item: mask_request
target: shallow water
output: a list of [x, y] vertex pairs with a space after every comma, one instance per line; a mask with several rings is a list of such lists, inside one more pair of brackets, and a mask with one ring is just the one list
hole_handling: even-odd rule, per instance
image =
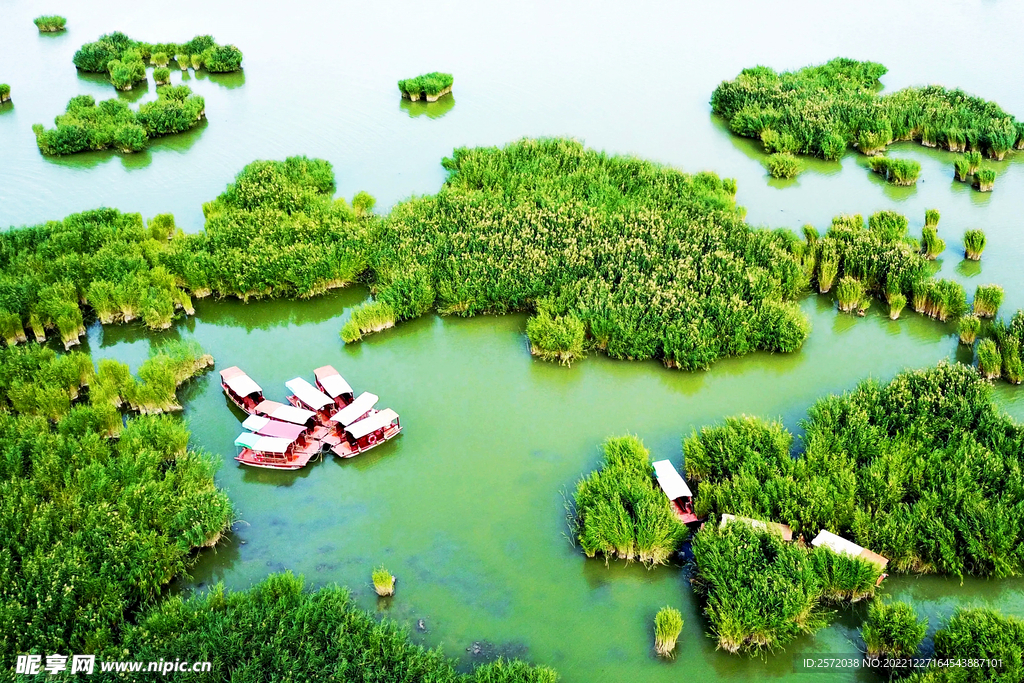
[[[666, 3], [474, 4], [463, 2], [299, 5], [253, 2], [240, 18], [234, 4], [210, 2], [199, 11], [173, 11], [153, 3], [103, 2], [71, 14], [65, 34], [39, 36], [31, 2], [1, 2], [0, 81], [11, 83], [13, 104], [0, 109], [0, 225], [31, 224], [103, 204], [151, 216], [169, 210], [188, 231], [202, 228], [201, 207], [252, 159], [312, 154], [333, 162], [341, 196], [364, 189], [377, 196], [381, 211], [410, 194], [436, 191], [444, 176], [438, 161], [455, 146], [504, 143], [528, 135], [573, 135], [592, 146], [739, 179], [738, 199], [753, 223], [796, 228], [809, 221], [824, 229], [833, 214], [894, 208], [907, 214], [918, 232], [926, 208], [939, 208], [947, 249], [939, 263], [942, 275], [966, 283], [999, 282], [1008, 290], [1004, 311], [1024, 307], [1024, 239], [1016, 224], [1024, 206], [1022, 155], [1000, 164], [995, 193], [985, 196], [953, 182], [950, 155], [904, 143], [892, 151], [921, 161], [922, 177], [915, 188], [885, 187], [853, 153], [836, 163], [814, 161], [796, 181], [768, 181], [755, 143], [731, 136], [706, 105], [716, 83], [757, 62], [789, 69], [843, 55], [886, 63], [888, 88], [932, 82], [964, 87], [1024, 116], [1024, 93], [1016, 86], [1024, 56], [1010, 41], [991, 41], [1019, 22], [1012, 4], [857, 3], [856, 7], [728, 2], [692, 8]], [[153, 340], [194, 335], [222, 367], [241, 364], [272, 398], [283, 399], [285, 380], [330, 362], [360, 391], [370, 390], [402, 415], [402, 437], [352, 461], [326, 460], [291, 475], [242, 469], [231, 458], [240, 420], [210, 372], [182, 392], [195, 443], [224, 464], [216, 477], [234, 501], [239, 522], [221, 547], [204, 554], [183, 589], [221, 581], [240, 589], [274, 571], [292, 569], [313, 584], [348, 584], [360, 604], [407, 624], [416, 639], [470, 662], [504, 653], [555, 666], [566, 681], [789, 678], [797, 652], [856, 652], [863, 606], [841, 612], [833, 626], [764, 660], [715, 653], [683, 571], [589, 561], [567, 541], [563, 493], [596, 464], [604, 437], [630, 432], [640, 435], [656, 457], [679, 461], [680, 439], [697, 427], [740, 412], [781, 418], [792, 431], [816, 397], [943, 359], [965, 359], [951, 328], [910, 313], [894, 323], [875, 305], [865, 319], [837, 314], [826, 296], [803, 300], [815, 329], [802, 351], [791, 355], [758, 354], [719, 362], [708, 372], [681, 374], [658, 365], [591, 357], [568, 369], [532, 360], [523, 337], [524, 315], [464, 320], [426, 317], [346, 348], [337, 335], [349, 311], [368, 296], [361, 287], [302, 302], [200, 301], [196, 316], [159, 335], [131, 326], [90, 328], [87, 351], [139, 365]], [[101, 78], [76, 75], [70, 58], [80, 44], [115, 28], [144, 40], [183, 40], [202, 32], [239, 45], [246, 54], [244, 74], [187, 80], [207, 100], [208, 123], [188, 134], [160, 140], [146, 153], [128, 157], [108, 152], [48, 160], [38, 154], [30, 126], [53, 118], [73, 95], [118, 96]], [[936, 627], [958, 604], [990, 604], [1024, 617], [1024, 582], [902, 577], [887, 580], [885, 594], [911, 599]], [[454, 97], [426, 108], [399, 101], [395, 80], [437, 68], [456, 74]], [[652, 615], [664, 604], [680, 607], [686, 622], [674, 663], [652, 657]], [[990, 244], [981, 265], [963, 263], [958, 238], [968, 226], [985, 228]], [[398, 578], [396, 597], [379, 602], [369, 584], [370, 569], [383, 561]], [[999, 384], [997, 398], [1014, 417], [1024, 420], [1024, 393]], [[988, 69], [950, 47], [953, 26], [958, 44], [986, 45]], [[865, 19], [885, 15], [887, 30], [866, 30]], [[131, 101], [156, 97], [151, 85]], [[852, 672], [830, 678], [873, 680]]]

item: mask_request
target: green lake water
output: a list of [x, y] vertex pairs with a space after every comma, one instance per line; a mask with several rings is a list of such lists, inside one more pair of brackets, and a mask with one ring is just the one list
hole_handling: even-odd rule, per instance
[[[0, 0], [0, 82], [11, 83], [13, 103], [0, 107], [0, 226], [32, 224], [103, 204], [148, 215], [170, 211], [189, 232], [202, 228], [202, 209], [249, 160], [307, 153], [333, 162], [341, 196], [364, 189], [377, 196], [382, 211], [408, 195], [436, 191], [444, 177], [438, 161], [458, 145], [503, 144], [523, 136], [572, 135], [598, 148], [738, 178], [738, 198], [753, 223], [796, 228], [809, 221], [823, 231], [832, 215], [890, 208], [906, 213], [917, 233], [927, 207], [941, 210], [940, 234], [948, 241], [939, 271], [968, 286], [995, 281], [1006, 288], [1005, 312], [1024, 307], [1023, 154], [999, 163], [995, 193], [982, 195], [952, 181], [951, 155], [905, 143], [892, 150], [923, 165], [917, 187], [893, 189], [879, 182], [852, 152], [838, 163], [816, 162], [796, 181], [768, 181], [756, 143], [732, 137], [706, 102], [717, 83], [756, 63], [791, 69], [843, 55], [887, 64], [886, 88], [934, 82], [966, 88], [1024, 117], [1024, 52], [1000, 37], [1020, 21], [1011, 3], [725, 3], [692, 8], [676, 3], [246, 3], [213, 2], [180, 10], [159, 3], [96, 2], [87, 7], [45, 7], [69, 16], [67, 33], [41, 37], [30, 20], [42, 10], [34, 3]], [[864, 606], [839, 612], [834, 625], [763, 660], [716, 653], [681, 567], [646, 568], [587, 559], [568, 542], [563, 495], [597, 463], [603, 438], [628, 432], [640, 435], [656, 457], [680, 462], [680, 440], [694, 428], [739, 413], [781, 418], [792, 431], [816, 397], [944, 359], [969, 361], [952, 328], [911, 313], [891, 322], [876, 303], [864, 319], [838, 314], [829, 297], [810, 296], [802, 302], [814, 329], [800, 353], [727, 359], [698, 374], [592, 356], [568, 369], [536, 361], [527, 352], [524, 315], [464, 319], [427, 316], [346, 348], [337, 332], [368, 291], [354, 287], [306, 302], [199, 301], [195, 316], [158, 335], [136, 326], [91, 327], [84, 350], [139, 366], [152, 342], [178, 335], [195, 337], [222, 367], [239, 364], [277, 401], [285, 398], [284, 381], [333, 363], [358, 391], [372, 391], [402, 416], [403, 436], [366, 455], [344, 462], [329, 458], [295, 474], [244, 469], [232, 460], [241, 416], [222, 396], [214, 371], [185, 387], [182, 396], [194, 443], [224, 463], [216, 478], [233, 499], [239, 523], [220, 546], [206, 553], [177, 589], [201, 588], [217, 581], [241, 590], [273, 571], [293, 570], [314, 586], [334, 582], [349, 586], [359, 604], [409, 626], [414, 639], [471, 663], [502, 653], [553, 666], [568, 681], [816, 679], [791, 672], [797, 653], [855, 653]], [[183, 40], [204, 32], [244, 49], [244, 74], [190, 77], [185, 81], [206, 98], [208, 122], [189, 134], [161, 140], [140, 156], [99, 153], [49, 160], [36, 150], [30, 124], [51, 121], [74, 94], [145, 100], [154, 90], [120, 96], [101, 78], [76, 75], [70, 59], [78, 45], [116, 28], [144, 40]], [[913, 601], [935, 627], [959, 605], [988, 604], [1024, 617], [1024, 582], [891, 577], [883, 594]], [[454, 97], [435, 106], [401, 104], [394, 81], [434, 68], [455, 73]], [[678, 606], [686, 621], [675, 662], [653, 657], [652, 616], [663, 605]], [[958, 239], [969, 226], [985, 228], [990, 242], [982, 264], [964, 264]], [[368, 573], [382, 562], [398, 577], [396, 597], [377, 600]], [[1000, 383], [995, 395], [1007, 412], [1024, 421], [1024, 392]], [[983, 46], [985, 66], [955, 45]], [[827, 679], [874, 681], [868, 674], [842, 673]]]

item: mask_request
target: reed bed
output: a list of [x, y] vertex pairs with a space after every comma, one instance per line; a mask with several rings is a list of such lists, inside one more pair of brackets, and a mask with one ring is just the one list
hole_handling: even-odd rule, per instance
[[659, 656], [667, 657], [673, 654], [683, 626], [683, 619], [679, 610], [666, 606], [659, 610], [655, 617], [655, 650]]
[[839, 310], [845, 312], [850, 312], [859, 308], [864, 295], [864, 287], [860, 281], [850, 276], [844, 276], [839, 282], [836, 288], [836, 297], [839, 303]]
[[398, 81], [398, 86], [403, 97], [417, 102], [421, 97], [429, 102], [433, 102], [452, 91], [453, 77], [450, 73], [432, 72], [412, 78]]
[[979, 344], [977, 348], [978, 368], [979, 373], [987, 379], [995, 379], [1001, 376], [1002, 372], [1002, 357], [994, 340], [990, 339], [983, 339]]
[[994, 318], [1004, 299], [1004, 291], [1001, 286], [993, 284], [986, 285], [978, 285], [975, 294], [972, 305], [974, 314], [981, 318]]
[[[328, 671], [338, 680], [393, 682], [429, 681], [433, 683], [554, 683], [558, 678], [551, 669], [530, 666], [520, 661], [503, 659], [480, 666], [465, 674], [457, 672], [455, 660], [445, 656], [439, 649], [427, 649], [411, 643], [406, 631], [390, 620], [379, 621], [375, 616], [357, 607], [346, 589], [331, 585], [313, 591], [306, 589], [302, 578], [289, 573], [271, 575], [246, 591], [226, 591], [222, 584], [191, 597], [173, 596], [143, 615], [138, 624], [126, 630], [123, 647], [153, 661], [180, 658], [195, 661], [212, 661], [212, 672], [202, 676], [217, 683], [277, 680], [323, 680]], [[142, 680], [161, 680], [160, 674]]]
[[995, 171], [991, 169], [980, 169], [974, 174], [973, 181], [973, 186], [978, 190], [982, 192], [991, 192], [994, 188], [994, 184], [996, 176]]
[[968, 315], [962, 316], [958, 322], [958, 334], [960, 343], [969, 346], [973, 345], [981, 329], [981, 322], [977, 315]]
[[530, 345], [531, 354], [549, 361], [556, 361], [567, 366], [586, 355], [585, 347], [586, 327], [580, 319], [571, 314], [553, 316], [546, 310], [542, 310], [528, 321], [526, 330]]
[[926, 259], [931, 260], [935, 260], [945, 249], [945, 242], [939, 235], [935, 226], [925, 225], [922, 231], [922, 251]]
[[767, 156], [764, 162], [765, 168], [772, 177], [780, 179], [788, 179], [796, 177], [802, 170], [802, 166], [797, 157], [790, 153], [786, 152], [779, 152]]
[[91, 95], [76, 96], [69, 101], [65, 113], [55, 118], [55, 128], [47, 129], [39, 123], [33, 126], [38, 147], [42, 153], [49, 155], [64, 155], [113, 148], [124, 153], [140, 152], [146, 148], [151, 138], [187, 131], [199, 124], [205, 116], [205, 102], [201, 96], [193, 95], [187, 85], [158, 88], [158, 100], [142, 104], [136, 112], [119, 99], [107, 100], [97, 104]]
[[983, 157], [979, 151], [975, 150], [958, 155], [954, 160], [954, 167], [956, 179], [961, 182], [971, 182], [980, 165]]
[[891, 184], [902, 186], [907, 186], [915, 184], [920, 174], [920, 164], [916, 161], [904, 159], [897, 159], [881, 156], [877, 156], [869, 158], [869, 168], [874, 172], [882, 176]]
[[170, 69], [163, 67], [158, 67], [153, 71], [154, 81], [157, 86], [170, 85]]
[[[587, 348], [628, 359], [660, 358], [667, 366], [688, 369], [706, 368], [718, 358], [760, 350], [789, 352], [799, 348], [809, 331], [808, 322], [794, 301], [807, 282], [792, 249], [799, 241], [788, 231], [755, 230], [743, 221], [743, 211], [734, 204], [735, 182], [706, 173], [691, 175], [634, 158], [609, 156], [564, 139], [523, 140], [501, 148], [458, 149], [444, 163], [450, 175], [437, 195], [412, 199], [395, 207], [371, 240], [368, 276], [376, 300], [390, 304], [398, 322], [432, 311], [461, 315], [543, 310], [572, 324], [572, 340], [577, 340], [575, 318], [585, 324]], [[534, 324], [535, 332], [552, 327]]]
[[[178, 63], [184, 70], [189, 67], [202, 68], [211, 73], [226, 73], [241, 70], [242, 52], [234, 45], [218, 45], [211, 36], [197, 36], [185, 43], [147, 43], [134, 40], [119, 31], [101, 36], [97, 41], [84, 44], [75, 54], [73, 60], [76, 67], [83, 72], [107, 73], [117, 89], [131, 89], [135, 83], [145, 80], [145, 60], [149, 60], [157, 66], [166, 66], [169, 61], [169, 55], [175, 55]], [[153, 60], [153, 55], [159, 56], [160, 60]]]
[[655, 483], [649, 452], [636, 436], [625, 436], [606, 440], [603, 445], [604, 459], [600, 468], [577, 482], [575, 495], [576, 535], [583, 550], [589, 558], [601, 552], [607, 560], [640, 561], [649, 567], [668, 562], [687, 536], [686, 527], [674, 516], [668, 499]]
[[41, 33], [53, 33], [60, 32], [65, 30], [67, 21], [66, 18], [58, 15], [43, 15], [34, 19], [33, 22]]
[[936, 227], [940, 220], [940, 212], [936, 209], [926, 209], [925, 214], [925, 226], [931, 226]]
[[867, 619], [863, 625], [861, 631], [869, 657], [887, 657], [898, 658], [913, 657], [917, 652], [927, 632], [928, 619], [919, 619], [912, 605], [904, 602], [885, 603], [877, 599], [870, 606]]
[[378, 596], [392, 596], [394, 592], [396, 578], [382, 565], [372, 572], [372, 583]]
[[888, 71], [882, 64], [838, 58], [824, 64], [781, 73], [764, 66], [745, 69], [733, 80], [721, 82], [710, 99], [713, 111], [724, 118], [734, 134], [761, 140], [768, 152], [781, 151], [838, 160], [851, 145], [870, 156], [882, 153], [891, 142], [913, 139], [928, 147], [940, 146], [954, 152], [973, 151], [1001, 160], [1012, 149], [1022, 146], [1022, 126], [994, 102], [940, 86], [912, 87], [882, 95], [879, 78]]
[[11, 85], [4, 83], [0, 83], [0, 104], [10, 101]]
[[979, 229], [972, 229], [965, 232], [963, 238], [963, 243], [965, 254], [965, 258], [976, 261], [980, 261], [983, 252], [986, 245], [986, 237], [983, 231]]
[[[1021, 384], [1024, 380], [1024, 362], [1022, 362], [1022, 350], [1024, 350], [1024, 311], [1018, 310], [1008, 322], [1003, 320], [994, 320], [988, 328], [989, 338], [982, 340], [976, 351], [979, 370], [987, 379], [995, 379], [1001, 376], [1010, 384]], [[1001, 297], [1002, 291], [998, 290], [997, 296]]]
[[976, 661], [999, 661], [999, 666], [985, 666], [968, 669], [960, 667], [942, 669], [930, 668], [927, 672], [914, 675], [907, 679], [911, 683], [1011, 683], [1024, 680], [1024, 621], [1014, 617], [1004, 615], [993, 608], [958, 608], [945, 626], [935, 633], [934, 657], [941, 660]]
[[[972, 367], [944, 362], [931, 369], [901, 373], [886, 385], [868, 380], [846, 395], [822, 397], [809, 411], [798, 457], [791, 457], [792, 436], [781, 424], [753, 418], [729, 418], [720, 426], [704, 428], [683, 441], [687, 479], [698, 484], [694, 504], [697, 515], [728, 513], [789, 524], [797, 534], [812, 537], [821, 529], [831, 530], [890, 559], [889, 571], [1003, 577], [1024, 575], [1024, 428], [1002, 413], [992, 401], [990, 384]], [[979, 358], [987, 345], [999, 366], [1002, 358], [992, 339], [979, 343]], [[987, 370], [982, 362], [982, 374], [998, 378], [1001, 369]], [[1024, 314], [1017, 326], [1024, 330]]]

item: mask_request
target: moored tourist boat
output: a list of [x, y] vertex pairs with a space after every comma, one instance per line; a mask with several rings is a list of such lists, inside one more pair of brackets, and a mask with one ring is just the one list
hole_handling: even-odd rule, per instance
[[378, 399], [377, 395], [367, 392], [363, 392], [344, 408], [340, 410], [329, 418], [332, 427], [330, 432], [324, 439], [325, 443], [333, 446], [338, 444], [345, 439], [345, 428], [359, 420], [377, 412], [374, 407]]
[[222, 389], [230, 400], [243, 411], [249, 414], [253, 414], [256, 406], [264, 400], [261, 387], [236, 365], [220, 371]]
[[320, 452], [320, 444], [316, 442], [301, 443], [297, 440], [279, 437], [264, 436], [250, 432], [245, 432], [237, 437], [234, 443], [239, 450], [235, 460], [243, 464], [260, 468], [284, 470], [295, 470], [303, 467]]
[[318, 422], [326, 424], [335, 405], [333, 400], [301, 377], [297, 377], [285, 383], [287, 387], [292, 393], [288, 397], [288, 401], [294, 406], [316, 412]]
[[308, 426], [272, 419], [259, 415], [250, 415], [242, 424], [243, 428], [258, 435], [295, 440], [303, 436], [308, 436], [311, 430]]
[[344, 429], [344, 437], [338, 444], [331, 447], [331, 451], [336, 455], [343, 458], [352, 457], [371, 449], [380, 444], [398, 435], [401, 431], [401, 427], [398, 414], [389, 408], [374, 413], [362, 419], [355, 422]]
[[342, 409], [353, 401], [354, 393], [351, 387], [335, 368], [329, 365], [314, 369], [316, 387], [334, 401], [336, 408]]
[[265, 400], [255, 408], [255, 413], [258, 415], [307, 427], [309, 436], [315, 439], [320, 440], [330, 432], [330, 428], [321, 424], [316, 412], [302, 408], [269, 400]]
[[889, 560], [882, 556], [826, 530], [821, 530], [817, 536], [810, 542], [813, 547], [826, 547], [837, 553], [860, 558], [868, 561], [879, 567], [882, 571], [876, 583], [878, 586], [887, 576], [885, 570]]
[[673, 512], [678, 519], [686, 524], [694, 523], [700, 520], [694, 512], [692, 504], [692, 494], [686, 482], [674, 467], [669, 460], [661, 460], [653, 463], [656, 477], [659, 485], [670, 501]]

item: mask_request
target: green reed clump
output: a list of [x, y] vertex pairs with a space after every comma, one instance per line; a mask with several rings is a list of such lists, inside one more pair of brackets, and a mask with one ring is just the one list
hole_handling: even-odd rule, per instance
[[655, 617], [655, 650], [659, 656], [670, 656], [674, 651], [683, 626], [683, 618], [678, 609], [667, 606], [659, 610]]
[[991, 169], [979, 169], [974, 175], [973, 186], [981, 192], [989, 192], [993, 190], [996, 176], [995, 171]]
[[[556, 672], [544, 667], [532, 667], [520, 661], [500, 659], [463, 674], [455, 669], [456, 662], [437, 649], [431, 650], [412, 643], [406, 631], [390, 620], [379, 620], [372, 614], [358, 608], [346, 589], [331, 584], [314, 591], [305, 589], [303, 578], [287, 574], [273, 574], [246, 591], [228, 591], [220, 584], [190, 597], [174, 595], [143, 614], [136, 625], [125, 630], [122, 647], [154, 661], [178, 658], [212, 663], [212, 672], [202, 675], [215, 683], [279, 679], [322, 680], [327, 670], [341, 680], [389, 681], [430, 681], [434, 683], [556, 683]], [[143, 680], [160, 680], [161, 674], [143, 674]]]
[[168, 341], [170, 342], [152, 348], [150, 356], [139, 368], [138, 375], [140, 381], [129, 386], [125, 398], [133, 410], [146, 414], [154, 414], [181, 410], [182, 406], [177, 401], [175, 393], [178, 387], [214, 364], [212, 356], [204, 353], [198, 343], [193, 340]]
[[906, 296], [899, 292], [895, 292], [887, 297], [887, 302], [889, 306], [889, 315], [890, 319], [895, 320], [899, 318], [902, 311], [908, 302]]
[[979, 229], [972, 229], [965, 232], [963, 238], [963, 244], [966, 258], [970, 260], [979, 261], [986, 245], [986, 237], [983, 231]]
[[409, 79], [398, 80], [398, 85], [403, 97], [416, 101], [422, 97], [431, 103], [452, 90], [453, 77], [450, 73], [432, 72]]
[[553, 316], [571, 315], [584, 323], [590, 344], [616, 358], [661, 358], [667, 365], [689, 369], [707, 368], [717, 358], [760, 350], [789, 352], [799, 348], [809, 330], [807, 320], [793, 301], [807, 282], [792, 249], [800, 242], [788, 231], [769, 231], [750, 228], [734, 200], [735, 186], [710, 173], [688, 174], [637, 159], [607, 155], [586, 149], [575, 140], [524, 140], [501, 148], [458, 149], [444, 164], [450, 176], [437, 195], [412, 199], [395, 206], [370, 245], [369, 274], [376, 298], [392, 304], [396, 320], [411, 319], [431, 310], [463, 316], [545, 309]]
[[925, 214], [925, 226], [937, 226], [940, 220], [940, 212], [936, 209], [926, 209]]
[[378, 596], [390, 596], [394, 594], [395, 582], [395, 578], [383, 565], [373, 570], [372, 575], [372, 581], [375, 591]]
[[734, 134], [761, 140], [767, 149], [785, 139], [786, 151], [838, 160], [850, 145], [869, 155], [879, 154], [893, 141], [917, 140], [926, 146], [942, 146], [952, 151], [982, 151], [995, 158], [1001, 158], [1021, 140], [1021, 128], [1014, 118], [992, 102], [941, 86], [913, 87], [880, 95], [880, 77], [888, 70], [880, 64], [837, 58], [825, 64], [782, 73], [763, 66], [745, 69], [733, 80], [722, 82], [713, 93], [711, 103], [713, 111], [724, 118]]
[[183, 132], [195, 127], [205, 116], [205, 102], [201, 96], [193, 95], [186, 85], [158, 88], [158, 100], [142, 104], [136, 112], [121, 100], [113, 99], [96, 104], [91, 95], [76, 96], [69, 101], [65, 114], [55, 117], [56, 128], [46, 129], [40, 124], [33, 126], [39, 150], [47, 155], [64, 155], [87, 151], [108, 149], [112, 147], [127, 153], [140, 151], [146, 148], [151, 138]]
[[850, 312], [858, 308], [864, 296], [864, 287], [860, 281], [850, 276], [844, 276], [839, 282], [836, 287], [836, 296], [838, 300], [840, 311], [846, 312]]
[[973, 302], [973, 310], [974, 314], [982, 318], [994, 318], [1004, 298], [1004, 291], [1001, 286], [993, 284], [987, 285], [978, 285]]
[[1002, 373], [1002, 358], [996, 343], [991, 339], [983, 339], [979, 344], [977, 348], [978, 366], [978, 371], [987, 379], [997, 379]]
[[954, 160], [954, 165], [956, 173], [956, 179], [962, 182], [970, 182], [979, 168], [982, 160], [981, 152], [977, 150], [973, 150], [957, 156]]
[[915, 675], [907, 680], [913, 683], [1013, 683], [1024, 680], [1024, 622], [1017, 618], [1004, 615], [991, 608], [958, 608], [946, 626], [936, 631], [934, 657], [943, 661], [980, 662], [991, 663], [998, 662], [997, 666], [930, 668], [924, 673]]
[[960, 343], [970, 346], [973, 345], [981, 328], [981, 322], [977, 315], [963, 315], [958, 322], [958, 333]]
[[46, 33], [59, 32], [65, 30], [67, 21], [66, 18], [58, 15], [44, 15], [36, 18], [33, 21], [41, 33]]
[[[214, 462], [208, 456], [187, 450], [188, 432], [182, 421], [164, 416], [129, 418], [122, 427], [122, 417], [112, 404], [74, 404], [59, 415], [43, 415], [40, 402], [25, 404], [26, 384], [33, 383], [43, 390], [67, 391], [68, 382], [77, 383], [93, 371], [88, 357], [77, 353], [57, 356], [43, 347], [0, 350], [0, 438], [6, 455], [0, 462], [0, 517], [5, 525], [0, 544], [5, 583], [0, 602], [0, 656], [9, 659], [21, 652], [100, 652], [119, 645], [120, 631], [133, 620], [142, 606], [160, 597], [168, 583], [195, 562], [193, 549], [207, 544], [229, 526], [232, 516], [229, 499], [213, 484]], [[88, 381], [92, 401], [96, 376]]]
[[526, 330], [532, 354], [548, 361], [557, 361], [570, 367], [572, 361], [585, 357], [585, 344], [586, 329], [584, 323], [571, 313], [561, 316], [553, 316], [546, 310], [542, 310], [528, 321]]
[[649, 566], [667, 563], [687, 535], [686, 527], [673, 515], [670, 502], [655, 482], [649, 452], [636, 436], [607, 439], [603, 445], [604, 459], [601, 468], [580, 480], [576, 485], [575, 506], [578, 541], [588, 558], [600, 553], [607, 559], [637, 560]]
[[11, 89], [10, 85], [5, 83], [0, 83], [0, 104], [10, 101], [10, 97]]
[[352, 343], [358, 341], [366, 334], [377, 332], [394, 326], [396, 321], [394, 309], [386, 302], [377, 301], [368, 303], [354, 310], [350, 318], [341, 331], [341, 338], [346, 343]]
[[157, 86], [168, 85], [170, 82], [170, 69], [163, 67], [159, 67], [153, 70], [154, 81]]
[[938, 234], [935, 226], [925, 225], [922, 231], [922, 251], [926, 259], [933, 260], [945, 250], [945, 242]]
[[945, 322], [950, 318], [957, 318], [967, 312], [966, 293], [962, 285], [954, 281], [942, 279], [938, 280], [930, 279], [916, 282], [913, 288], [913, 308], [918, 312]]
[[[1024, 430], [993, 404], [990, 385], [969, 365], [941, 363], [932, 369], [903, 372], [884, 385], [870, 379], [845, 395], [823, 397], [808, 411], [800, 455], [791, 456], [792, 435], [780, 424], [752, 418], [729, 418], [720, 426], [704, 428], [683, 441], [688, 480], [698, 483], [694, 505], [697, 515], [728, 513], [787, 524], [809, 539], [824, 528], [889, 558], [888, 571], [994, 576], [1024, 576]], [[987, 346], [998, 365], [994, 371], [981, 370], [989, 377], [999, 377], [1001, 358], [993, 340], [983, 340], [978, 349]]]
[[862, 558], [837, 553], [828, 548], [820, 547], [810, 550], [810, 562], [818, 578], [820, 601], [835, 604], [859, 601], [873, 596], [882, 568], [878, 565]]
[[[84, 44], [75, 54], [73, 60], [76, 67], [84, 72], [108, 73], [114, 85], [120, 89], [130, 89], [134, 83], [145, 79], [144, 63], [139, 77], [136, 64], [148, 58], [155, 66], [166, 67], [170, 55], [174, 55], [179, 67], [185, 70], [191, 66], [197, 69], [201, 67], [212, 73], [223, 73], [237, 71], [241, 68], [242, 54], [234, 45], [218, 45], [211, 36], [198, 36], [185, 43], [160, 43], [154, 44], [137, 41], [120, 32], [102, 35], [97, 41]], [[115, 62], [119, 72], [115, 79], [115, 70], [110, 65]]]
[[863, 625], [861, 631], [869, 657], [911, 657], [915, 655], [927, 632], [928, 619], [919, 619], [912, 605], [905, 602], [886, 603], [876, 599], [870, 606], [867, 619]]
[[904, 159], [894, 159], [881, 156], [869, 158], [869, 166], [873, 172], [882, 175], [890, 184], [905, 186], [916, 184], [920, 171], [920, 164], [916, 161]]
[[768, 155], [765, 159], [764, 164], [766, 169], [772, 177], [782, 179], [787, 179], [796, 177], [802, 170], [801, 162], [792, 154], [787, 152], [781, 152]]

